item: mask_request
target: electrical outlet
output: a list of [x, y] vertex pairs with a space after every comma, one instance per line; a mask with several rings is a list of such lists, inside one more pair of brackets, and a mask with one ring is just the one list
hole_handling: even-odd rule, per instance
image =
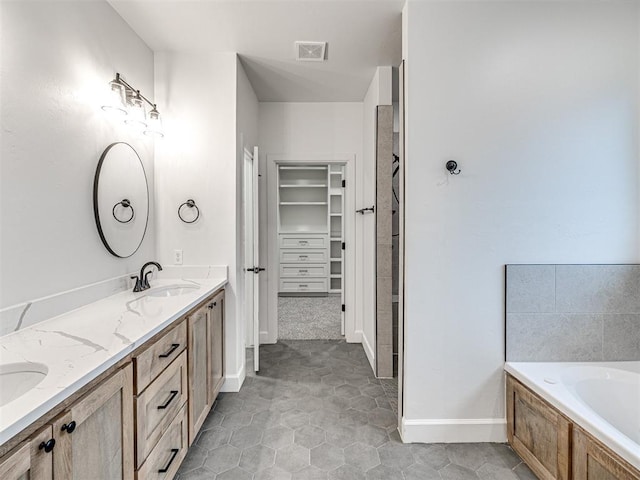
[[178, 249], [174, 250], [174, 264], [177, 265], [182, 265], [183, 261], [183, 250], [181, 249]]

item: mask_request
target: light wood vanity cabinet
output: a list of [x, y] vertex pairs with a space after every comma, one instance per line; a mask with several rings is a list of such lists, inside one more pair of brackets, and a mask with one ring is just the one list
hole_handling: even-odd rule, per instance
[[189, 391], [189, 442], [191, 445], [205, 420], [221, 387], [223, 380], [223, 361], [224, 356], [223, 341], [223, 321], [224, 293], [220, 292], [209, 300], [206, 304], [189, 316], [187, 320], [188, 326]]
[[71, 407], [68, 412], [57, 419], [53, 424], [53, 431], [56, 442], [54, 450], [54, 478], [75, 480], [98, 479], [129, 480], [134, 478], [133, 421], [133, 406], [131, 401], [133, 394], [133, 373], [130, 363], [94, 389]]
[[7, 480], [51, 480], [53, 477], [53, 454], [50, 448], [54, 444], [52, 426], [47, 426], [29, 440], [24, 442], [0, 461], [0, 479]]
[[211, 328], [209, 338], [211, 353], [211, 369], [209, 377], [208, 387], [209, 403], [212, 406], [224, 382], [224, 305], [225, 300], [224, 291], [221, 291], [213, 297], [209, 306], [209, 312]]
[[0, 448], [0, 480], [163, 480], [173, 479], [190, 445], [209, 412], [224, 380], [224, 290], [220, 290], [59, 405]]
[[556, 409], [508, 374], [507, 377], [507, 434], [508, 440], [513, 449], [527, 464], [540, 480], [640, 480], [640, 473], [617, 455], [563, 415]]
[[133, 412], [132, 397], [133, 380], [131, 364], [115, 373], [74, 403], [60, 416], [35, 435], [0, 460], [0, 479], [5, 480], [85, 480], [89, 479], [134, 480]]

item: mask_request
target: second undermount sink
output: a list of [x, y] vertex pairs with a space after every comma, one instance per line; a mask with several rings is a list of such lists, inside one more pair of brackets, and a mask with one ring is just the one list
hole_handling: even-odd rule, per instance
[[0, 408], [25, 394], [37, 386], [46, 376], [48, 372], [47, 366], [39, 363], [25, 362], [19, 362], [2, 365], [0, 365]]
[[192, 292], [199, 289], [201, 287], [194, 285], [171, 285], [169, 286], [159, 287], [148, 291], [147, 295], [153, 297], [170, 297], [177, 296]]

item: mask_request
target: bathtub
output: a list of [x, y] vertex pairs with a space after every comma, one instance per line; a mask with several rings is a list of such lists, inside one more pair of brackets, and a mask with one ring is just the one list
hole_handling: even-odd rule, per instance
[[590, 362], [586, 363], [562, 362], [508, 362], [504, 365], [506, 371], [540, 396], [585, 430], [598, 439], [636, 468], [640, 469], [640, 360], [631, 362]]

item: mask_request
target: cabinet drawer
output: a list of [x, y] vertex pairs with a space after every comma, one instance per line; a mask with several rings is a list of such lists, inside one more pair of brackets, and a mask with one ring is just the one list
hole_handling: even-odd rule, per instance
[[187, 409], [185, 404], [171, 423], [137, 472], [137, 480], [169, 480], [173, 479], [179, 467], [186, 455], [189, 446], [188, 439], [188, 424]]
[[149, 386], [144, 392], [137, 396], [135, 401], [137, 434], [136, 438], [137, 456], [137, 466], [140, 467], [169, 425], [185, 403], [188, 397], [187, 376], [187, 354], [184, 350], [174, 362], [165, 369]]
[[281, 248], [327, 248], [327, 238], [322, 236], [280, 236], [280, 244]]
[[287, 292], [291, 293], [300, 292], [327, 292], [327, 283], [326, 279], [310, 279], [306, 280], [292, 279], [280, 279], [280, 292]]
[[280, 264], [280, 277], [282, 278], [321, 277], [327, 277], [327, 268], [326, 264], [316, 265], [292, 265]]
[[152, 344], [134, 359], [135, 373], [135, 393], [140, 393], [186, 348], [187, 336], [186, 321], [182, 322]]
[[323, 263], [327, 261], [327, 249], [319, 249], [317, 250], [280, 250], [280, 263]]

